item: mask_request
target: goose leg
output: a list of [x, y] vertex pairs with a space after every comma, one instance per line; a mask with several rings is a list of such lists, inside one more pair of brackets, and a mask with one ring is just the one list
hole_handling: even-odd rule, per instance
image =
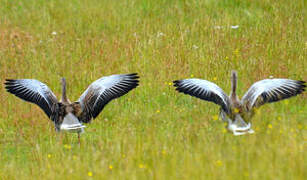
[[59, 132], [57, 136], [57, 140], [59, 144], [63, 144], [63, 133], [61, 132]]
[[80, 135], [80, 132], [78, 132], [78, 142], [81, 147]]

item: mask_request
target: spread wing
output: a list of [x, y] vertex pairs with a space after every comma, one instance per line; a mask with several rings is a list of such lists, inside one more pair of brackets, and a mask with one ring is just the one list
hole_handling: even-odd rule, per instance
[[177, 80], [173, 82], [175, 87], [176, 87], [176, 90], [185, 94], [189, 94], [190, 95], [204, 100], [213, 102], [216, 104], [220, 105], [225, 112], [229, 113], [230, 111], [230, 102], [229, 98], [220, 87], [213, 83], [205, 80], [199, 79], [186, 79], [182, 80]]
[[266, 103], [269, 103], [274, 102], [295, 96], [298, 94], [302, 93], [305, 89], [304, 89], [306, 86], [304, 81], [299, 81], [287, 79], [267, 79], [256, 82], [252, 85], [242, 98], [242, 103], [247, 110], [251, 110], [254, 107], [258, 107]]
[[48, 87], [48, 86], [41, 82], [37, 80], [33, 79], [19, 79], [15, 80], [11, 79], [7, 79], [5, 83], [5, 87], [7, 91], [24, 100], [33, 103], [37, 104], [47, 115], [47, 116], [53, 120], [52, 116], [53, 114], [54, 109], [58, 102], [57, 98], [56, 97], [53, 93]]
[[96, 118], [102, 110], [107, 103], [114, 99], [119, 97], [127, 93], [131, 90], [137, 87], [139, 83], [137, 73], [129, 74], [114, 75], [103, 77], [93, 82], [86, 90], [81, 96], [78, 100], [81, 106], [82, 112], [79, 117], [80, 121], [87, 123], [93, 118]]

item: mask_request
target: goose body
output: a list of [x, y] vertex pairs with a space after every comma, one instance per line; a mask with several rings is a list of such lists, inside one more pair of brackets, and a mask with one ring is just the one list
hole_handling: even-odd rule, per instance
[[59, 102], [56, 97], [46, 84], [34, 79], [7, 79], [5, 83], [5, 87], [7, 91], [24, 100], [38, 105], [53, 122], [56, 131], [69, 131], [78, 133], [83, 132], [84, 127], [83, 123], [88, 123], [93, 119], [97, 117], [107, 103], [114, 99], [119, 97], [127, 93], [131, 90], [137, 87], [139, 83], [137, 73], [127, 74], [114, 75], [103, 77], [93, 82], [85, 91], [77, 101], [71, 103], [66, 95], [66, 82], [64, 78], [62, 78], [62, 98]]
[[223, 121], [227, 123], [227, 129], [235, 135], [241, 135], [254, 132], [251, 128], [251, 120], [254, 114], [255, 109], [264, 104], [274, 102], [295, 96], [302, 93], [305, 89], [306, 86], [304, 81], [300, 81], [288, 79], [267, 79], [259, 81], [253, 84], [245, 94], [240, 101], [236, 93], [237, 85], [237, 72], [232, 70], [231, 78], [232, 90], [229, 96], [226, 95], [222, 89], [212, 82], [200, 79], [190, 79], [178, 80], [174, 81], [174, 85], [177, 91], [184, 93], [204, 100], [213, 102], [221, 107], [220, 110], [220, 117]]

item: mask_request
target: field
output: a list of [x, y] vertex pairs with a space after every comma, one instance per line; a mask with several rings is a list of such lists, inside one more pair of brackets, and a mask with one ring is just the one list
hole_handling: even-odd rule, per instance
[[[201, 1], [149, 0], [114, 1], [102, 0], [76, 0], [66, 1], [22, 0], [18, 1], [2, 0], [0, 4], [0, 95], [0, 179], [236, 179], [305, 179], [307, 175], [306, 135], [307, 125], [307, 93], [287, 100], [262, 106], [253, 119], [253, 128], [256, 134], [236, 137], [226, 131], [225, 126], [218, 118], [219, 109], [217, 105], [178, 93], [172, 85], [173, 80], [193, 77], [206, 79], [215, 82], [228, 93], [230, 89], [230, 71], [236, 69], [239, 77], [238, 88], [240, 98], [255, 81], [271, 77], [288, 78], [307, 81], [307, 52], [306, 1], [275, 0], [205, 0]], [[91, 82], [105, 75], [137, 72], [140, 76], [140, 86], [126, 95], [109, 103], [98, 117], [89, 124], [82, 135], [80, 147], [76, 134], [64, 133], [55, 133], [53, 124], [38, 106], [25, 102], [6, 92], [3, 83], [6, 78], [34, 78], [46, 83], [60, 99], [61, 92], [60, 77], [65, 77], [68, 82], [68, 98], [75, 102]]]

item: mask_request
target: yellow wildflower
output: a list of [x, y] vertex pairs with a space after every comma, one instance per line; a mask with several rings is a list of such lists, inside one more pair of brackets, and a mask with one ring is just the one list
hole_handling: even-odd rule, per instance
[[193, 76], [195, 75], [191, 74], [191, 78], [195, 77]]
[[216, 163], [217, 166], [222, 166], [223, 164], [221, 160], [217, 160]]
[[47, 157], [50, 158], [53, 156], [50, 154], [48, 154]]
[[239, 113], [239, 109], [237, 108], [235, 108], [234, 111], [235, 113]]
[[168, 85], [171, 86], [172, 84], [172, 82], [169, 82]]
[[214, 121], [218, 120], [219, 116], [217, 115], [216, 115], [212, 116], [212, 117]]
[[302, 129], [303, 127], [300, 123], [298, 126], [298, 129]]
[[285, 99], [287, 100], [284, 100], [284, 104], [287, 105], [289, 104], [289, 100]]
[[279, 115], [277, 119], [280, 121], [282, 119]]
[[238, 56], [240, 52], [239, 53], [239, 49], [235, 49], [233, 52], [233, 54], [237, 55]]
[[227, 133], [227, 131], [224, 127], [222, 130], [223, 133]]
[[70, 150], [71, 149], [71, 145], [66, 144], [65, 143], [64, 148]]
[[145, 168], [145, 165], [141, 163], [140, 165], [139, 163], [139, 168], [141, 169]]
[[162, 153], [164, 155], [166, 155], [166, 150], [162, 150], [161, 154]]
[[113, 166], [111, 165], [109, 165], [109, 169], [112, 170], [113, 168]]
[[230, 58], [227, 56], [224, 58], [227, 60]]
[[217, 77], [214, 77], [213, 80], [216, 81], [217, 79]]
[[156, 112], [156, 113], [160, 113], [160, 112], [159, 108]]
[[269, 123], [267, 127], [270, 129], [272, 129], [272, 125], [270, 124]]
[[90, 170], [88, 173], [89, 178], [90, 177], [94, 176], [93, 175], [93, 174]]

